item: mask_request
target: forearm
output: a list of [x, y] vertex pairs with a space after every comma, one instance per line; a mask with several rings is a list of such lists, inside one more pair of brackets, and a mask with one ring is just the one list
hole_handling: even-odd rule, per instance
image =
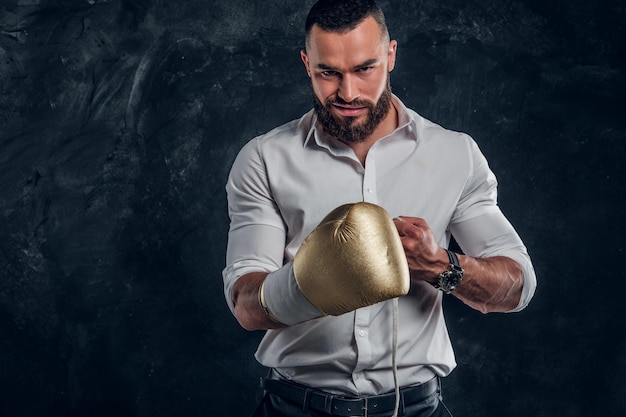
[[247, 330], [260, 330], [280, 328], [284, 326], [270, 319], [261, 307], [259, 300], [259, 289], [269, 273], [263, 272], [253, 272], [241, 276], [235, 283], [232, 290], [232, 298], [234, 306], [234, 314], [241, 326]]
[[524, 282], [524, 277], [522, 269], [515, 261], [507, 257], [501, 256], [486, 258], [474, 258], [469, 256], [459, 255], [459, 260], [464, 272], [462, 282], [452, 293], [467, 305], [483, 313], [494, 312], [505, 312], [513, 309], [519, 304]]
[[[476, 303], [478, 311], [522, 311], [530, 301], [536, 288], [536, 279], [532, 263], [523, 242], [513, 227], [499, 210], [488, 212], [450, 226], [450, 230], [464, 254], [473, 258], [460, 257], [463, 266], [466, 270], [466, 274], [458, 294], [460, 299]], [[481, 280], [476, 279], [475, 271], [486, 276], [479, 275]]]

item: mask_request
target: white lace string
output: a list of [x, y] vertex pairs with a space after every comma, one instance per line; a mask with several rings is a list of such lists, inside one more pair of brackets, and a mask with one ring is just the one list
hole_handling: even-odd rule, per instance
[[397, 361], [398, 339], [398, 298], [393, 298], [393, 325], [392, 348], [392, 360], [393, 374], [395, 390], [395, 404], [394, 411], [392, 417], [396, 417], [398, 416], [400, 401], [400, 389], [398, 379]]

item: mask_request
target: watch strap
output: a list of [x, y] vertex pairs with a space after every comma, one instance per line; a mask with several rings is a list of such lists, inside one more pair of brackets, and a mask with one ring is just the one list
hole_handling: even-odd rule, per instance
[[448, 255], [450, 262], [451, 265], [456, 269], [462, 269], [459, 262], [458, 257], [456, 253], [447, 249], [445, 249]]

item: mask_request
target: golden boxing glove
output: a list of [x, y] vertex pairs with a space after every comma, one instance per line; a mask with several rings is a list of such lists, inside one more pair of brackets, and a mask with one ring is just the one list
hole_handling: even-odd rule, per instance
[[293, 271], [298, 287], [311, 304], [324, 314], [337, 316], [353, 310], [407, 294], [410, 286], [410, 281], [408, 264], [398, 232], [389, 214], [382, 207], [370, 203], [360, 202], [340, 206], [329, 213], [305, 240], [296, 254], [293, 263]]

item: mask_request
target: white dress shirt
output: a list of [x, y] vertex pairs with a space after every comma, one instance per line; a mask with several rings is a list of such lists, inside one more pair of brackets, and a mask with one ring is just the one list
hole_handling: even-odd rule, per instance
[[[524, 271], [523, 295], [515, 311], [523, 309], [531, 299], [536, 286], [535, 274], [524, 244], [497, 205], [497, 181], [473, 139], [465, 134], [444, 129], [406, 108], [395, 95], [392, 101], [399, 113], [399, 127], [391, 134], [377, 141], [371, 148], [363, 166], [349, 147], [326, 134], [318, 124], [314, 111], [254, 139], [244, 146], [235, 161], [227, 183], [228, 207], [231, 220], [226, 265], [223, 274], [226, 300], [232, 311], [231, 289], [236, 280], [246, 273], [259, 271], [270, 272], [289, 267], [302, 241], [331, 210], [342, 204], [364, 201], [383, 206], [392, 217], [403, 216], [421, 217], [427, 221], [441, 247], [448, 247], [452, 234], [465, 254], [476, 257], [507, 256], [516, 261]], [[267, 331], [255, 355], [262, 365], [273, 368], [282, 376], [310, 386], [338, 393], [373, 395], [392, 391], [394, 387], [392, 367], [392, 302], [386, 301], [336, 317], [323, 317], [280, 329]], [[447, 376], [456, 364], [442, 309], [442, 293], [426, 283], [412, 283], [409, 295], [399, 298], [399, 320], [397, 361], [400, 386], [422, 383], [436, 375]]]

